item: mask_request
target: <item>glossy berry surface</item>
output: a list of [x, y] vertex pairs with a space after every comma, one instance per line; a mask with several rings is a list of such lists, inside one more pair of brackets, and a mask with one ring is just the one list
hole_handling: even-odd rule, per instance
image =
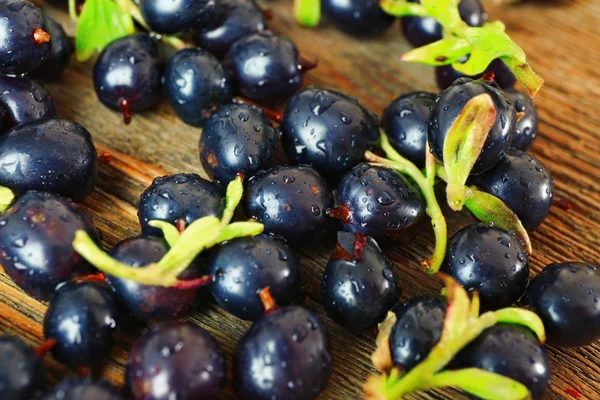
[[369, 36], [381, 34], [391, 26], [396, 18], [388, 14], [383, 11], [376, 0], [350, 0], [346, 1], [334, 0], [325, 0], [321, 2], [322, 11], [328, 19], [340, 29], [348, 33], [359, 36]]
[[0, 359], [2, 362], [0, 365], [0, 398], [10, 400], [29, 400], [33, 398], [35, 393], [42, 388], [45, 382], [45, 377], [40, 357], [36, 353], [32, 348], [19, 339], [12, 336], [4, 335], [0, 337]]
[[261, 290], [268, 287], [272, 296], [278, 305], [287, 305], [298, 300], [300, 288], [300, 261], [294, 252], [282, 241], [265, 234], [253, 237], [236, 239], [228, 242], [212, 250], [208, 265], [208, 273], [214, 277], [210, 287], [211, 292], [219, 305], [228, 312], [240, 318], [247, 320], [255, 320], [261, 317], [265, 311], [262, 303], [258, 295]]
[[288, 102], [281, 126], [283, 144], [287, 153], [294, 163], [311, 165], [317, 169], [329, 179], [334, 181], [362, 160], [366, 150], [375, 145], [379, 137], [378, 119], [359, 104], [356, 99], [335, 91], [322, 89], [315, 87], [310, 87], [294, 95]]
[[219, 187], [195, 174], [176, 174], [153, 179], [153, 184], [143, 192], [140, 198], [138, 213], [143, 235], [162, 235], [161, 231], [148, 225], [151, 220], [161, 220], [176, 224], [178, 220], [183, 219], [187, 225], [204, 216], [216, 216], [220, 218], [225, 204], [224, 194]]
[[79, 124], [65, 119], [46, 119], [13, 128], [0, 137], [0, 184], [9, 188], [18, 194], [22, 194], [29, 190], [43, 190], [62, 195], [77, 201], [81, 201], [93, 191], [97, 176], [97, 152], [89, 132]]
[[123, 112], [126, 123], [132, 112], [141, 112], [156, 106], [161, 99], [161, 85], [162, 75], [159, 56], [159, 48], [156, 39], [146, 34], [133, 34], [113, 41], [105, 47], [96, 62], [93, 76], [95, 91], [100, 101], [106, 106], [114, 110]]
[[60, 362], [73, 368], [94, 366], [103, 363], [110, 355], [119, 324], [120, 318], [116, 303], [108, 286], [104, 283], [80, 281], [72, 281], [58, 288], [50, 302], [44, 318], [44, 334], [46, 338], [56, 340], [56, 344], [52, 349], [53, 356]]
[[516, 116], [514, 107], [500, 89], [493, 82], [481, 80], [472, 80], [468, 78], [460, 78], [438, 96], [436, 103], [430, 115], [428, 127], [428, 140], [431, 151], [438, 160], [443, 162], [443, 149], [445, 138], [451, 126], [468, 101], [481, 94], [489, 94], [496, 108], [497, 114], [496, 120], [490, 131], [484, 144], [481, 153], [472, 170], [472, 174], [477, 174], [489, 170], [502, 159], [511, 143], [516, 123]]
[[182, 50], [173, 55], [167, 64], [164, 76], [164, 83], [169, 103], [179, 117], [188, 124], [195, 126], [202, 126], [211, 115], [221, 106], [231, 101], [232, 95], [232, 89], [229, 74], [215, 57], [206, 51], [199, 48]]
[[235, 79], [236, 87], [240, 94], [249, 99], [263, 104], [279, 102], [285, 100], [297, 91], [302, 81], [302, 74], [298, 51], [292, 42], [268, 31], [258, 33], [247, 36], [235, 42], [226, 53], [224, 61], [225, 66], [231, 70]]
[[337, 188], [339, 206], [327, 212], [331, 216], [341, 219], [342, 230], [353, 232], [359, 232], [379, 240], [389, 237], [393, 237], [403, 230], [415, 225], [421, 219], [425, 212], [425, 205], [419, 189], [399, 173], [394, 170], [362, 163], [357, 166], [341, 178]]
[[260, 32], [266, 29], [267, 25], [265, 18], [262, 12], [252, 0], [222, 0], [221, 3], [222, 14], [219, 22], [195, 34], [194, 38], [197, 45], [206, 50], [219, 57], [223, 57], [235, 41], [252, 34]]
[[188, 32], [194, 30], [200, 30], [212, 24], [218, 17], [220, 10], [220, 2], [217, 0], [144, 0], [141, 4], [141, 9], [142, 15], [152, 31], [163, 34], [173, 34], [181, 32]]
[[[452, 67], [452, 65], [439, 66], [435, 67], [435, 77], [437, 85], [440, 90], [443, 90], [451, 86], [454, 81], [459, 78], [466, 77], [473, 79], [479, 79], [486, 73], [494, 73], [494, 80], [498, 85], [501, 88], [505, 90], [512, 89], [516, 82], [516, 78], [512, 72], [501, 59], [496, 59], [491, 62], [483, 73], [473, 76], [467, 76], [459, 72]], [[469, 58], [466, 56], [458, 61], [464, 62]]]
[[539, 227], [546, 217], [552, 204], [554, 182], [547, 168], [538, 160], [530, 154], [513, 149], [509, 149], [503, 159], [492, 169], [474, 178], [473, 182], [481, 189], [501, 199], [517, 216], [528, 231], [532, 231]]
[[31, 296], [41, 300], [49, 300], [58, 284], [69, 281], [73, 276], [89, 273], [92, 267], [73, 249], [72, 243], [77, 230], [85, 230], [90, 237], [98, 241], [96, 229], [87, 215], [75, 204], [61, 197], [48, 193], [31, 191], [18, 198], [0, 218], [0, 264], [15, 283]]
[[477, 368], [502, 375], [515, 380], [526, 386], [529, 390], [533, 400], [540, 399], [550, 384], [551, 370], [550, 365], [546, 351], [528, 328], [516, 325], [496, 325], [487, 329], [457, 355], [453, 364], [460, 368]]
[[513, 89], [505, 91], [506, 96], [514, 105], [517, 114], [520, 114], [517, 119], [515, 130], [515, 132], [511, 146], [517, 150], [526, 151], [537, 136], [539, 123], [537, 110], [531, 98], [523, 93]]
[[[441, 25], [432, 17], [411, 17], [401, 17], [402, 25], [402, 30], [406, 39], [415, 47], [421, 47], [442, 39], [443, 35], [443, 30]], [[487, 15], [484, 10], [480, 0], [461, 0], [458, 5], [458, 8], [461, 19], [469, 25], [475, 27], [481, 26], [487, 21]], [[407, 0], [413, 3], [419, 3], [419, 0]]]
[[330, 229], [331, 223], [325, 211], [333, 206], [333, 196], [330, 188], [320, 174], [313, 167], [302, 165], [300, 166], [278, 166], [266, 171], [262, 171], [248, 180], [244, 197], [244, 208], [247, 216], [264, 224], [265, 232], [282, 236], [294, 246], [313, 244], [323, 239]]
[[41, 64], [48, 57], [51, 47], [51, 38], [48, 33], [49, 29], [41, 10], [32, 3], [26, 0], [3, 0], [0, 4], [0, 46], [0, 74], [24, 74], [31, 71]]
[[49, 55], [42, 64], [32, 71], [30, 75], [36, 79], [47, 81], [57, 80], [62, 74], [68, 65], [71, 58], [74, 52], [74, 46], [64, 30], [61, 24], [52, 18], [46, 16], [48, 26], [51, 37], [51, 49]]
[[529, 280], [529, 274], [528, 255], [519, 239], [513, 234], [499, 228], [482, 224], [475, 224], [466, 227], [459, 231], [450, 238], [445, 261], [442, 266], [441, 271], [453, 277], [468, 291], [478, 291], [481, 301], [482, 310], [494, 310], [510, 306], [518, 300], [524, 293]]
[[250, 176], [262, 169], [270, 168], [278, 145], [278, 132], [273, 126], [270, 120], [259, 107], [245, 104], [231, 104], [221, 108], [210, 118], [204, 127], [200, 140], [200, 159], [204, 168], [217, 184], [226, 185], [240, 172]]
[[172, 322], [159, 325], [148, 332], [135, 344], [130, 353], [126, 369], [126, 383], [134, 400], [160, 400], [179, 399], [183, 400], [206, 399], [217, 399], [225, 381], [225, 361], [219, 345], [215, 339], [204, 329], [187, 322]]
[[125, 400], [125, 398], [117, 389], [107, 382], [100, 380], [95, 380], [88, 378], [66, 378], [55, 386], [51, 391], [44, 396], [42, 400]]
[[398, 97], [384, 110], [381, 119], [381, 127], [388, 137], [393, 147], [398, 153], [414, 163], [418, 168], [425, 168], [425, 160], [427, 137], [427, 124], [430, 112], [435, 103], [436, 95], [424, 92], [413, 92]]
[[332, 359], [329, 340], [325, 326], [316, 313], [300, 306], [288, 306], [268, 313], [256, 322], [239, 342], [234, 355], [233, 378], [233, 386], [239, 397], [248, 400], [278, 399], [295, 400], [307, 400], [315, 398], [326, 386], [331, 373]]
[[[115, 296], [131, 315], [143, 321], [153, 321], [179, 317], [186, 315], [197, 296], [199, 289], [180, 289], [155, 286], [143, 285], [131, 280], [118, 278], [107, 274], [106, 279], [113, 290]], [[134, 267], [144, 267], [152, 263], [159, 262], [169, 249], [167, 245], [163, 240], [152, 237], [137, 237], [123, 240], [115, 245], [109, 253], [115, 259], [127, 265]], [[190, 279], [199, 277], [199, 274], [195, 274], [197, 266], [193, 263], [180, 277], [180, 279]]]
[[18, 125], [56, 116], [56, 111], [53, 99], [51, 95], [46, 88], [33, 80], [25, 76], [17, 77], [4, 76], [0, 75], [0, 109], [4, 111], [2, 122], [5, 129], [11, 128]]
[[392, 309], [397, 319], [390, 333], [389, 343], [393, 364], [403, 370], [408, 371], [417, 365], [427, 357], [432, 349], [439, 341], [442, 334], [446, 309], [446, 304], [436, 296], [425, 295], [413, 298], [396, 306]]
[[401, 294], [401, 290], [392, 269], [393, 265], [385, 256], [373, 238], [357, 233], [339, 232], [337, 248], [334, 254], [330, 258], [323, 273], [321, 292], [323, 304], [328, 316], [341, 325], [353, 331], [358, 331], [374, 327], [386, 317], [387, 313], [398, 301]]
[[549, 265], [531, 281], [522, 303], [532, 309], [543, 321], [549, 344], [559, 346], [576, 347], [589, 345], [600, 339], [600, 271], [597, 266], [580, 262], [568, 262]]

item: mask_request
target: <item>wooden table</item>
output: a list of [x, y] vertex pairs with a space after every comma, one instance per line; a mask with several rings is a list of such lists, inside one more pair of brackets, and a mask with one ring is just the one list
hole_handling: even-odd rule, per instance
[[[510, 35], [524, 48], [533, 67], [547, 82], [535, 100], [540, 116], [540, 134], [531, 150], [551, 171], [556, 182], [555, 195], [563, 207], [555, 205], [543, 225], [532, 236], [534, 253], [530, 258], [531, 272], [538, 273], [547, 263], [574, 260], [600, 264], [600, 109], [600, 2], [593, 0], [539, 0], [508, 7], [485, 2], [490, 18], [504, 21]], [[95, 97], [91, 77], [93, 62], [79, 64], [73, 60], [62, 81], [50, 85], [60, 116], [75, 120], [89, 128], [101, 152], [111, 152], [111, 163], [101, 165], [97, 189], [83, 204], [105, 235], [104, 244], [108, 248], [120, 240], [139, 234], [136, 206], [141, 193], [155, 177], [169, 173], [192, 172], [203, 174], [198, 158], [198, 139], [201, 131], [181, 123], [165, 101], [154, 112], [135, 116], [131, 126], [123, 125], [119, 116], [102, 106]], [[271, 28], [294, 40], [304, 57], [321, 61], [319, 67], [306, 75], [304, 83], [337, 89], [357, 97], [363, 105], [378, 113], [397, 95], [416, 90], [436, 91], [432, 68], [402, 63], [398, 57], [409, 48], [396, 24], [381, 38], [361, 40], [345, 35], [326, 23], [313, 30], [300, 28], [293, 20], [290, 0], [267, 3], [275, 13]], [[331, 247], [301, 250], [302, 268], [307, 296], [306, 304], [320, 313], [327, 323], [333, 343], [334, 371], [327, 389], [319, 399], [351, 400], [361, 398], [361, 387], [367, 376], [373, 372], [369, 359], [375, 341], [367, 334], [354, 336], [325, 317], [320, 301], [320, 278]], [[544, 399], [600, 399], [600, 341], [591, 346], [578, 349], [548, 348], [553, 369], [552, 385]], [[0, 331], [15, 334], [35, 345], [43, 340], [42, 323], [45, 305], [29, 297], [16, 287], [5, 274], [0, 273]], [[433, 236], [427, 223], [424, 227], [410, 242], [403, 242], [388, 251], [396, 266], [405, 299], [422, 294], [439, 292], [441, 284], [421, 271], [417, 261], [432, 252]], [[235, 346], [249, 325], [219, 309], [207, 296], [203, 296], [198, 310], [189, 318], [213, 333], [226, 351], [228, 366]], [[127, 351], [145, 327], [125, 326], [102, 376], [116, 384], [122, 384]], [[451, 234], [474, 220], [467, 213], [456, 214], [445, 208]], [[52, 381], [60, 379], [69, 372], [49, 357], [45, 363]], [[448, 391], [416, 395], [412, 398], [458, 398], [458, 392]], [[227, 389], [222, 398], [235, 398], [231, 389]], [[64, 23], [66, 15], [50, 10]], [[74, 25], [67, 22], [68, 33], [74, 33]]]

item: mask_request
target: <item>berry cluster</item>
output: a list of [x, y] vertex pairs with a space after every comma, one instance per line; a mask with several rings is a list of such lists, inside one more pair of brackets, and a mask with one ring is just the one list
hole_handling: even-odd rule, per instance
[[[378, 118], [351, 96], [326, 88], [300, 88], [303, 73], [312, 66], [300, 57], [293, 43], [267, 30], [264, 12], [250, 0], [146, 0], [131, 7], [148, 33], [136, 33], [114, 40], [103, 49], [93, 71], [98, 100], [126, 117], [156, 106], [164, 94], [179, 117], [188, 124], [203, 127], [199, 148], [201, 164], [213, 181], [186, 172], [157, 178], [141, 195], [138, 212], [142, 235], [122, 240], [107, 253], [99, 248], [100, 234], [78, 204], [94, 189], [99, 160], [89, 132], [74, 122], [58, 118], [49, 92], [29, 77], [57, 79], [74, 51], [62, 28], [28, 0], [5, 0], [0, 6], [0, 34], [5, 42], [0, 48], [0, 186], [0, 200], [7, 207], [0, 217], [0, 263], [16, 284], [33, 297], [49, 302], [44, 321], [45, 343], [35, 350], [10, 335], [0, 339], [0, 376], [0, 398], [32, 399], [47, 388], [40, 360], [48, 350], [56, 360], [77, 371], [96, 372], [109, 357], [124, 318], [155, 324], [130, 350], [126, 373], [126, 395], [134, 399], [217, 399], [226, 382], [226, 362], [218, 341], [201, 327], [175, 320], [190, 313], [204, 287], [224, 311], [253, 324], [235, 348], [232, 386], [241, 399], [312, 399], [325, 389], [333, 366], [327, 327], [315, 312], [302, 305], [301, 260], [295, 250], [325, 242], [337, 232], [337, 244], [323, 272], [321, 296], [325, 311], [331, 319], [354, 333], [378, 328], [374, 365], [386, 375], [369, 379], [364, 392], [373, 399], [394, 399], [416, 390], [449, 385], [488, 399], [500, 388], [507, 398], [540, 398], [548, 386], [551, 373], [543, 342], [561, 346], [585, 346], [600, 338], [600, 272], [594, 265], [575, 262], [552, 264], [530, 282], [528, 233], [540, 227], [551, 206], [554, 184], [547, 168], [526, 150], [536, 136], [538, 124], [534, 102], [514, 89], [515, 79], [499, 59], [480, 77], [467, 77], [448, 67], [438, 67], [439, 94], [413, 92], [396, 98]], [[428, 216], [436, 234], [435, 254], [421, 264], [445, 280], [447, 302], [430, 294], [399, 303], [402, 283], [383, 250], [408, 233]], [[325, 13], [347, 31], [376, 34], [394, 20], [376, 2], [322, 2]], [[43, 399], [124, 399], [125, 393], [105, 382], [87, 377], [67, 378], [44, 395]], [[446, 201], [452, 210], [469, 209], [480, 222], [463, 228], [447, 240], [447, 227], [433, 186], [441, 180], [447, 183]], [[422, 46], [440, 39], [442, 27], [429, 17], [408, 17], [402, 22], [408, 41]], [[457, 11], [469, 26], [481, 26], [487, 17], [478, 1], [461, 1]], [[199, 47], [180, 48], [164, 62], [162, 43], [183, 44], [178, 35], [194, 38]], [[282, 115], [247, 100], [261, 105], [288, 101]], [[280, 142], [290, 161], [285, 165], [274, 165]], [[247, 216], [233, 221], [238, 205]], [[234, 92], [243, 96], [247, 103], [233, 102]], [[374, 153], [378, 145], [386, 157]]]

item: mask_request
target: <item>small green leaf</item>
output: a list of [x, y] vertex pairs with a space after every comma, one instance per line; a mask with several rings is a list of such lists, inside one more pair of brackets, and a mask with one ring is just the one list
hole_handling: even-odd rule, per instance
[[294, 16], [297, 22], [301, 25], [307, 27], [315, 27], [319, 24], [321, 16], [321, 9], [320, 0], [294, 0]]
[[474, 187], [468, 188], [465, 205], [477, 219], [483, 222], [491, 223], [503, 229], [510, 231], [514, 231], [524, 243], [526, 250], [530, 255], [533, 251], [530, 239], [528, 233], [515, 213], [500, 199], [488, 193], [479, 190]]
[[264, 225], [260, 223], [256, 222], [248, 221], [244, 221], [240, 222], [234, 222], [224, 227], [217, 239], [215, 243], [219, 243], [241, 237], [245, 237], [258, 235], [264, 231]]
[[123, 13], [115, 2], [111, 0], [87, 0], [84, 4], [79, 20], [76, 32], [75, 45], [76, 43], [76, 53], [78, 61], [82, 62], [91, 58], [96, 51], [100, 51], [109, 43], [118, 38], [125, 36], [134, 32], [134, 25], [131, 16]]
[[481, 94], [469, 100], [449, 129], [445, 137], [443, 149], [444, 165], [448, 179], [447, 191], [448, 203], [452, 209], [457, 211], [461, 210], [465, 200], [465, 183], [480, 154], [488, 135], [496, 120], [497, 112], [493, 101], [489, 94]]
[[412, 16], [423, 17], [427, 17], [428, 15], [426, 10], [421, 4], [417, 3], [408, 2], [407, 0], [380, 0], [380, 7], [387, 13], [393, 16], [398, 17]]
[[149, 226], [160, 229], [161, 230], [166, 241], [169, 247], [173, 247], [180, 239], [180, 234], [176, 226], [168, 222], [160, 220], [153, 220], [148, 223]]
[[244, 176], [241, 174], [229, 183], [226, 192], [226, 203], [222, 218], [221, 220], [222, 226], [226, 226], [231, 220], [233, 216], [235, 210], [242, 198], [243, 194], [243, 184]]
[[15, 198], [13, 191], [6, 187], [4, 187], [0, 186], [0, 212], [4, 212], [13, 202]]
[[469, 297], [465, 289], [453, 278], [443, 273], [438, 273], [439, 276], [445, 284], [447, 299], [447, 304], [446, 313], [442, 335], [439, 342], [435, 347], [443, 347], [445, 343], [450, 343], [454, 342], [461, 337], [467, 326], [470, 318], [471, 308]]
[[467, 369], [439, 372], [433, 376], [433, 387], [453, 387], [461, 389], [484, 400], [495, 400], [499, 399], [506, 400], [524, 400], [532, 398], [526, 386], [510, 378], [491, 372], [475, 368], [469, 368]]
[[434, 66], [438, 66], [451, 64], [457, 62], [471, 52], [471, 44], [467, 39], [456, 37], [448, 37], [432, 43], [412, 50], [402, 55], [401, 60], [408, 62], [416, 62]]
[[525, 326], [533, 331], [536, 335], [541, 344], [545, 343], [546, 338], [545, 329], [542, 321], [539, 316], [532, 311], [520, 308], [516, 308], [505, 308], [493, 312], [498, 323], [505, 323]]

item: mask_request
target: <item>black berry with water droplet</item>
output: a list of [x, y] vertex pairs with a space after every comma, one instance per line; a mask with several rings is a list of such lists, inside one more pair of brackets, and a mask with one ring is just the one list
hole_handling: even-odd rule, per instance
[[322, 279], [321, 294], [324, 307], [329, 317], [341, 325], [352, 331], [358, 331], [371, 328], [384, 319], [387, 313], [398, 301], [401, 294], [401, 290], [392, 269], [393, 265], [385, 256], [373, 238], [367, 237], [359, 233], [338, 232], [338, 239], [337, 248], [327, 264]]
[[130, 122], [131, 114], [148, 110], [157, 105], [161, 101], [162, 81], [162, 69], [160, 64], [158, 40], [147, 34], [140, 33], [123, 37], [115, 40], [106, 46], [98, 58], [94, 67], [94, 87], [99, 100], [107, 107], [122, 112], [126, 123]]
[[97, 152], [89, 132], [82, 126], [69, 120], [52, 118], [44, 119], [16, 127], [6, 133], [0, 137], [0, 185], [8, 187], [19, 195], [31, 190], [42, 190], [47, 191], [71, 198], [75, 201], [81, 201], [93, 191], [96, 182], [98, 165]]
[[220, 218], [225, 205], [224, 193], [221, 188], [195, 174], [177, 174], [156, 178], [153, 182], [141, 195], [138, 210], [138, 215], [142, 229], [143, 235], [163, 235], [159, 229], [150, 227], [148, 223], [153, 220], [164, 220], [174, 225], [183, 218], [188, 226], [197, 219], [207, 216], [215, 216]]
[[600, 271], [597, 266], [581, 262], [567, 262], [547, 265], [531, 282], [522, 303], [536, 313], [543, 321], [549, 344], [559, 346], [576, 347], [589, 345], [600, 339]]
[[278, 132], [273, 126], [270, 120], [259, 107], [245, 104], [232, 104], [223, 107], [210, 118], [204, 127], [200, 140], [200, 158], [205, 171], [212, 177], [215, 182], [224, 185], [234, 179], [237, 174], [241, 172], [249, 176], [261, 170], [271, 166], [278, 144]]
[[515, 380], [526, 386], [529, 391], [533, 400], [541, 399], [543, 394], [550, 384], [551, 372], [551, 366], [545, 349], [529, 329], [524, 326], [499, 324], [487, 329], [468, 345], [458, 354], [453, 362], [452, 367], [461, 369], [466, 368], [477, 368], [502, 375]]
[[381, 127], [388, 137], [393, 147], [398, 153], [414, 163], [418, 168], [425, 168], [425, 157], [427, 138], [427, 124], [430, 113], [435, 103], [436, 95], [424, 92], [414, 92], [400, 96], [393, 101], [384, 111], [381, 118]]
[[188, 32], [202, 29], [211, 25], [219, 18], [221, 10], [221, 5], [220, 1], [210, 0], [144, 0], [141, 4], [140, 8], [144, 19], [152, 31], [163, 34], [174, 34], [182, 32]]
[[0, 75], [0, 108], [5, 112], [2, 119], [3, 127], [6, 129], [45, 118], [55, 117], [56, 113], [53, 98], [46, 88], [33, 80], [25, 76], [13, 77]]
[[376, 144], [379, 137], [378, 118], [358, 103], [356, 99], [335, 91], [322, 89], [315, 87], [310, 87], [292, 96], [287, 104], [282, 123], [280, 127], [282, 134], [282, 139], [286, 152], [295, 163], [312, 165], [333, 182], [363, 159], [365, 151]]
[[65, 379], [60, 382], [41, 399], [44, 400], [125, 400], [125, 396], [122, 395], [119, 390], [107, 382], [100, 380], [96, 380], [89, 378], [83, 378], [79, 377], [75, 378], [71, 377]]
[[213, 276], [214, 281], [210, 285], [210, 290], [218, 304], [228, 312], [240, 318], [247, 320], [255, 320], [261, 317], [265, 311], [258, 294], [264, 287], [269, 287], [272, 296], [278, 305], [288, 305], [298, 300], [300, 288], [300, 261], [294, 252], [282, 241], [266, 235], [260, 235], [250, 238], [242, 238], [229, 241], [214, 249], [208, 262], [208, 273]]
[[453, 277], [468, 291], [477, 291], [480, 295], [482, 310], [494, 310], [510, 306], [518, 300], [524, 293], [529, 280], [529, 274], [528, 255], [519, 239], [512, 233], [496, 227], [482, 224], [474, 224], [461, 229], [449, 239], [447, 253], [441, 271]]
[[0, 3], [0, 19], [2, 23], [0, 27], [0, 36], [2, 43], [0, 47], [0, 74], [11, 74], [18, 75], [28, 73], [40, 65], [50, 55], [51, 45], [51, 38], [45, 18], [41, 10], [31, 2], [24, 0], [5, 0]]
[[263, 13], [253, 1], [249, 0], [221, 0], [222, 13], [221, 18], [218, 23], [214, 24], [207, 28], [196, 33], [194, 37], [196, 44], [219, 57], [223, 57], [229, 49], [233, 43], [242, 38], [263, 31], [268, 27]]
[[33, 78], [45, 81], [51, 81], [59, 79], [65, 69], [68, 65], [74, 51], [73, 43], [64, 30], [61, 24], [46, 15], [46, 19], [51, 37], [51, 49], [49, 54], [44, 62], [30, 73]]
[[326, 386], [331, 374], [332, 359], [327, 329], [316, 313], [300, 306], [289, 306], [270, 311], [254, 323], [238, 344], [234, 355], [233, 368], [233, 387], [239, 397], [248, 400], [270, 400], [274, 398], [293, 400], [309, 400], [315, 398]]
[[243, 96], [253, 101], [268, 104], [285, 100], [297, 91], [301, 84], [303, 72], [300, 66], [300, 58], [295, 45], [290, 41], [268, 31], [264, 31], [244, 37], [235, 42], [225, 55], [224, 64], [233, 73], [237, 89]]
[[41, 300], [49, 300], [58, 285], [69, 280], [75, 276], [91, 272], [91, 267], [73, 248], [72, 244], [77, 230], [85, 230], [88, 235], [98, 242], [97, 231], [89, 218], [77, 205], [61, 197], [48, 193], [31, 191], [20, 197], [0, 218], [0, 264], [15, 283], [30, 295]]
[[391, 26], [396, 19], [382, 10], [377, 0], [352, 0], [346, 1], [326, 0], [321, 2], [322, 9], [325, 16], [340, 29], [347, 33], [359, 36], [371, 36], [381, 34]]
[[337, 188], [339, 206], [327, 211], [328, 215], [341, 220], [342, 229], [351, 232], [359, 232], [380, 240], [390, 236], [395, 237], [399, 232], [415, 225], [423, 216], [425, 212], [425, 205], [420, 191], [402, 175], [394, 170], [362, 163], [354, 168], [342, 177]]
[[56, 339], [56, 344], [51, 350], [53, 355], [56, 359], [72, 368], [81, 367], [97, 366], [104, 362], [109, 357], [119, 325], [120, 318], [117, 305], [109, 288], [105, 283], [86, 281], [74, 281], [59, 287], [50, 302], [44, 318], [44, 334], [47, 339]]
[[475, 176], [472, 181], [482, 190], [495, 196], [502, 200], [519, 218], [524, 227], [529, 231], [535, 230], [545, 219], [552, 203], [554, 182], [547, 168], [533, 156], [515, 149], [509, 149], [503, 159], [492, 169], [480, 175]]
[[21, 340], [13, 336], [4, 335], [0, 337], [0, 359], [2, 362], [0, 365], [0, 398], [11, 400], [29, 400], [36, 397], [35, 395], [42, 389], [46, 381], [40, 356], [36, 353], [35, 349], [29, 346]]
[[170, 322], [156, 326], [140, 338], [130, 352], [126, 368], [126, 384], [133, 399], [138, 400], [158, 400], [179, 399], [183, 400], [204, 399], [217, 399], [225, 381], [225, 360], [218, 342], [205, 330], [188, 322]]
[[164, 83], [169, 102], [176, 113], [185, 123], [195, 126], [202, 126], [213, 113], [221, 106], [232, 101], [232, 90], [229, 73], [225, 70], [223, 66], [213, 55], [197, 47], [196, 49], [185, 49], [176, 53], [169, 59], [164, 76]]
[[497, 114], [496, 120], [489, 133], [478, 158], [470, 173], [475, 174], [482, 173], [492, 168], [503, 158], [511, 143], [515, 128], [516, 120], [515, 110], [512, 104], [495, 83], [491, 81], [479, 80], [472, 80], [468, 78], [460, 78], [438, 96], [436, 103], [429, 117], [428, 130], [428, 139], [430, 150], [439, 161], [443, 162], [443, 147], [448, 131], [468, 101], [481, 94], [489, 94], [495, 106]]
[[511, 147], [522, 151], [526, 151], [537, 136], [539, 123], [537, 109], [530, 97], [514, 89], [504, 91], [506, 96], [514, 105], [517, 115], [517, 121], [514, 135]]
[[429, 354], [431, 350], [440, 340], [444, 324], [446, 309], [446, 304], [437, 297], [429, 295], [415, 297], [396, 306], [392, 310], [396, 315], [397, 320], [392, 328], [389, 338], [389, 345], [393, 364], [401, 370], [407, 371], [413, 368], [425, 359]]
[[333, 207], [333, 196], [331, 190], [325, 180], [314, 168], [304, 165], [299, 166], [278, 166], [266, 171], [262, 171], [249, 179], [244, 196], [244, 208], [247, 216], [261, 222], [265, 227], [265, 232], [282, 236], [295, 246], [315, 244], [325, 237], [331, 227], [331, 222], [325, 211]]
[[[468, 76], [456, 70], [450, 65], [439, 66], [435, 67], [435, 77], [437, 85], [440, 90], [443, 90], [451, 86], [454, 81], [460, 78], [467, 77], [473, 79], [479, 79], [487, 73], [494, 73], [494, 80], [500, 88], [507, 90], [512, 89], [516, 82], [516, 77], [504, 62], [500, 59], [494, 59], [482, 73], [472, 76]], [[469, 56], [466, 56], [458, 60], [462, 63], [467, 61]]]

